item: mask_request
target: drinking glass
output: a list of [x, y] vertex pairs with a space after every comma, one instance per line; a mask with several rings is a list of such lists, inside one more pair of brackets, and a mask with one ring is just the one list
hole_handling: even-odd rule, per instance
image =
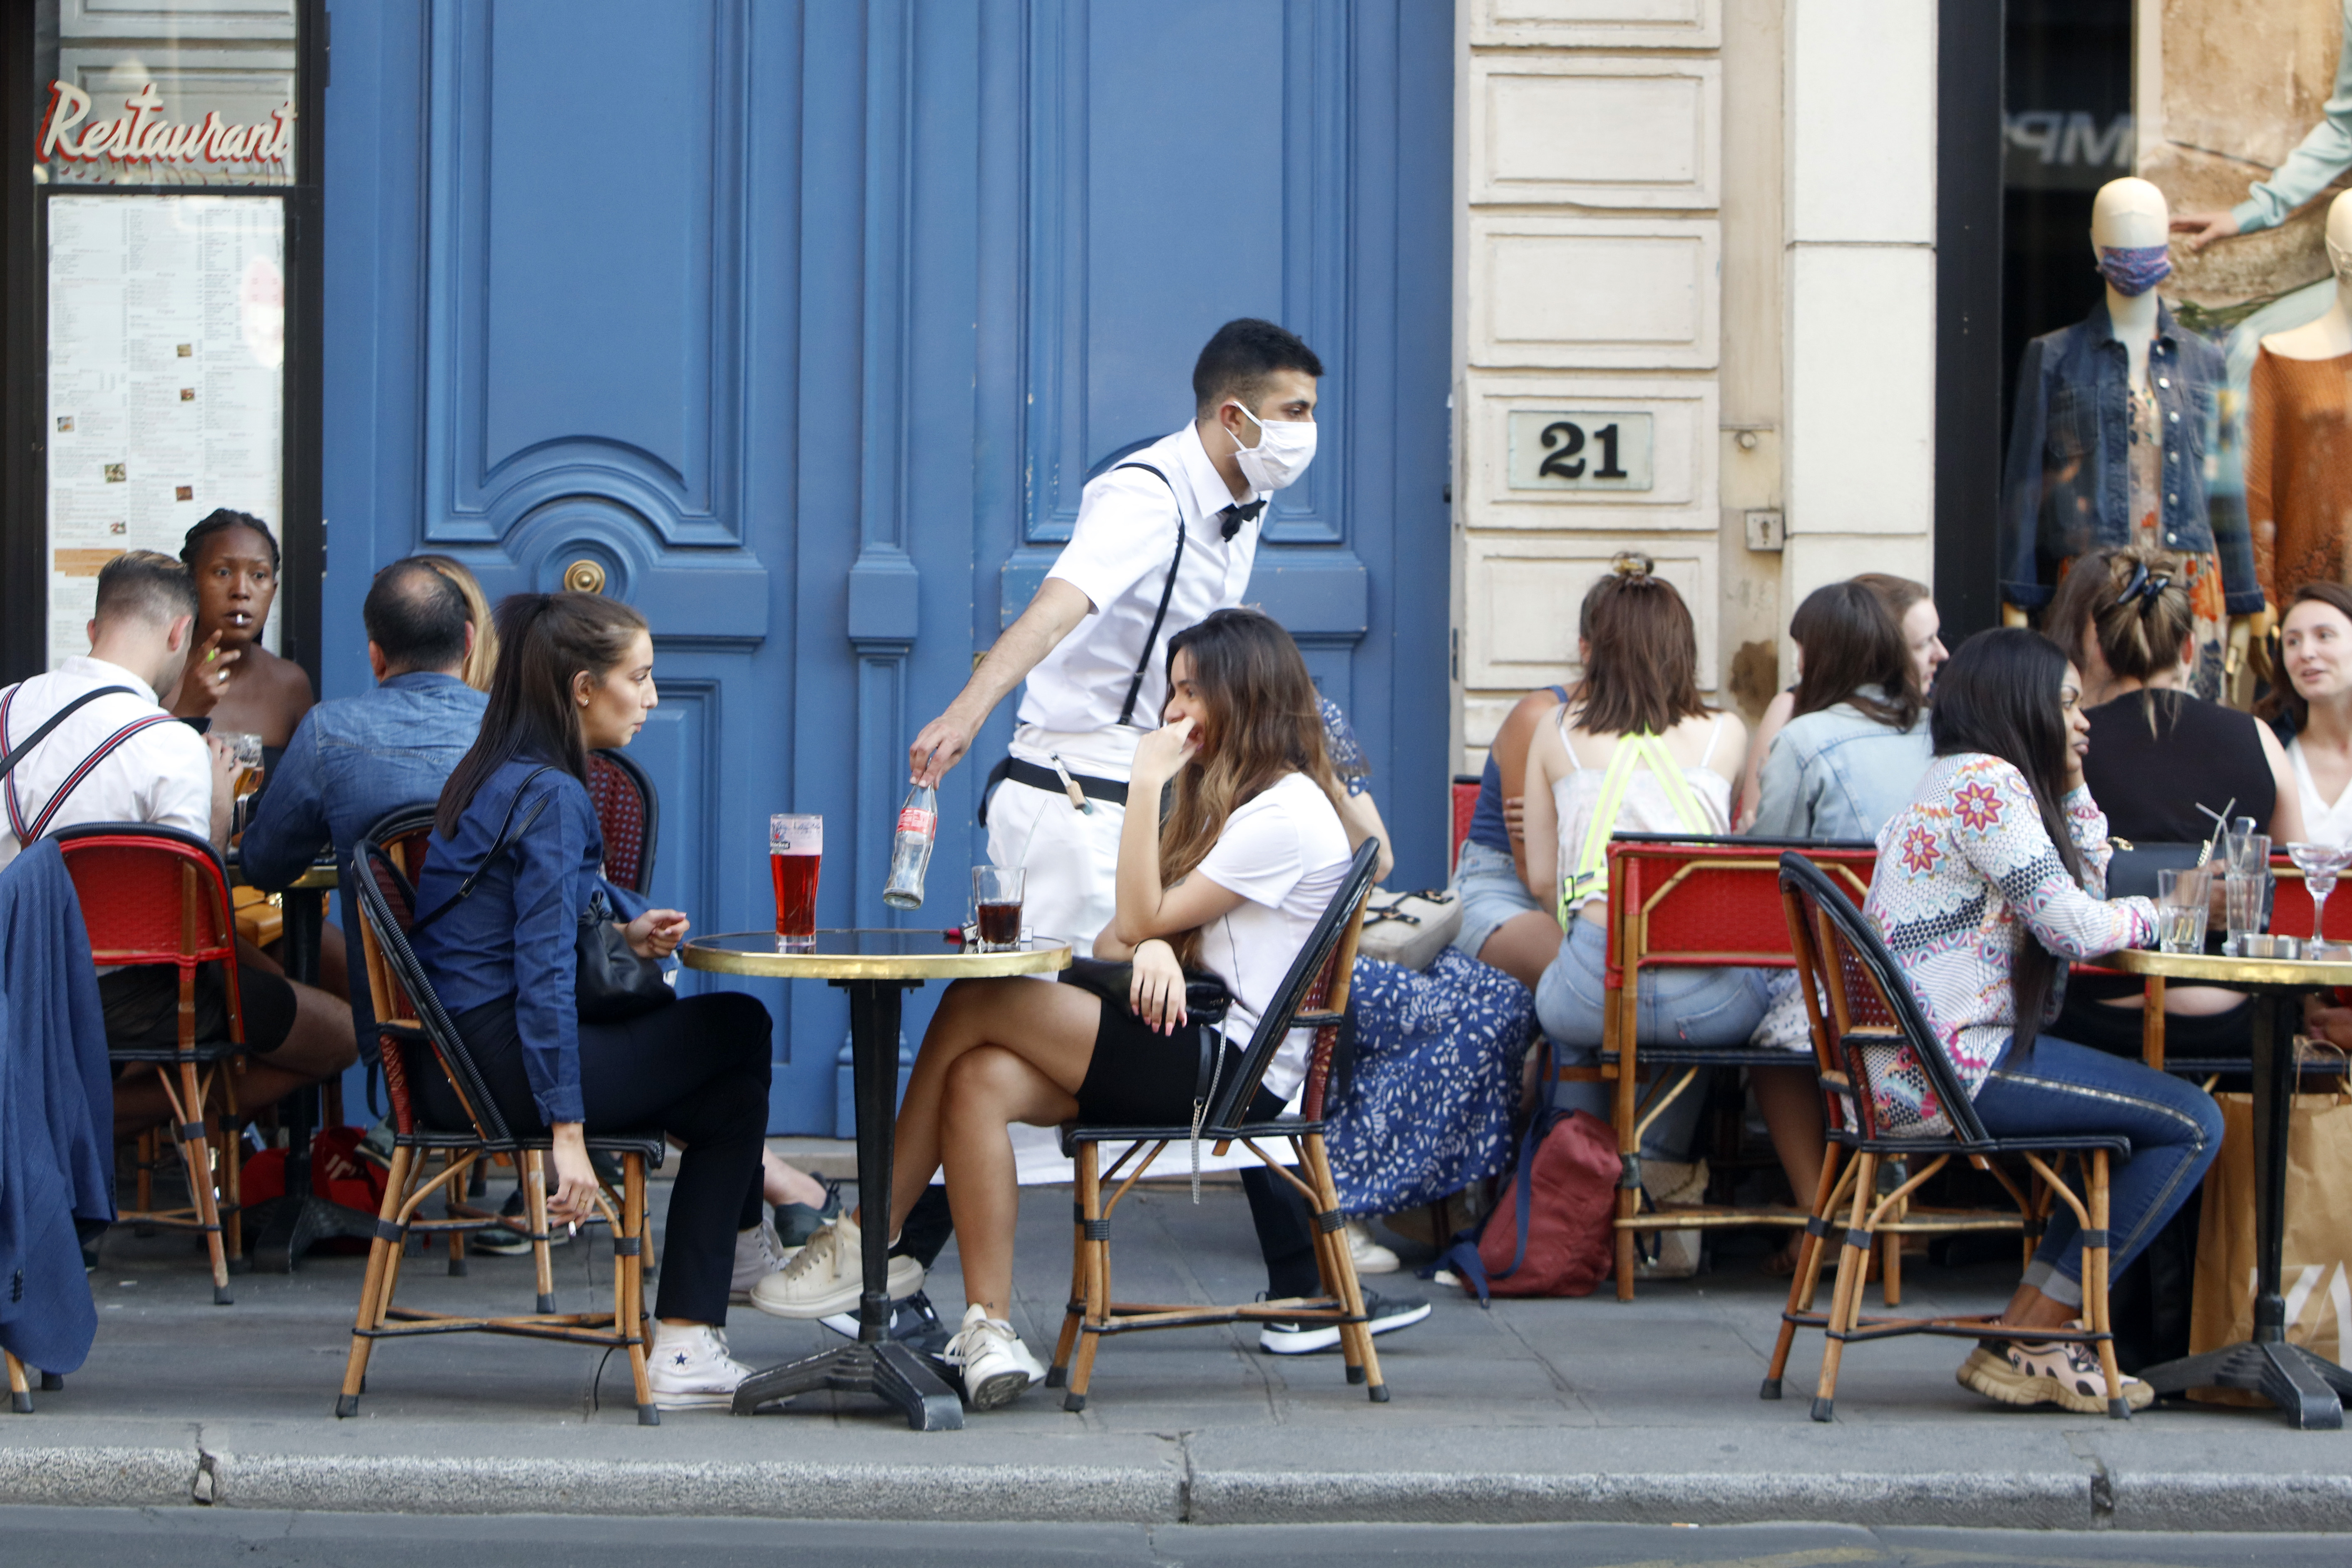
[[814, 947], [815, 908], [822, 857], [823, 820], [820, 815], [777, 814], [771, 817], [770, 855], [776, 905], [776, 932], [781, 950], [811, 950]]
[[2291, 860], [2305, 875], [2306, 886], [2314, 904], [2314, 925], [2311, 941], [2315, 947], [2326, 942], [2323, 927], [2324, 906], [2341, 873], [2352, 860], [2352, 850], [2341, 845], [2313, 842], [2296, 842], [2285, 846]]
[[2158, 873], [2158, 908], [2159, 947], [2164, 953], [2187, 954], [2202, 953], [2210, 898], [2210, 871], [2201, 868], [2168, 869]]
[[1007, 951], [1019, 946], [1025, 880], [1024, 869], [1016, 867], [976, 866], [971, 870], [972, 892], [979, 948], [983, 951]]
[[2224, 886], [2225, 916], [2230, 952], [2234, 956], [2243, 956], [2242, 937], [2263, 934], [2269, 873], [2231, 871], [2226, 875]]
[[2224, 837], [2223, 845], [2227, 872], [2233, 873], [2267, 873], [2271, 844], [2269, 836], [2247, 831], [2234, 831]]

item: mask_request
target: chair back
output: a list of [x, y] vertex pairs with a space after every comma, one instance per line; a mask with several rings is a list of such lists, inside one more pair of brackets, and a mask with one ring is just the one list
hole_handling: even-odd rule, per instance
[[95, 965], [173, 965], [186, 987], [200, 964], [221, 965], [229, 1040], [241, 1047], [245, 1040], [236, 952], [236, 929], [224, 862], [210, 841], [186, 831], [158, 824], [121, 822], [79, 824], [53, 833], [74, 883]]
[[1875, 862], [1876, 846], [1865, 841], [1818, 841], [1654, 835], [1620, 835], [1609, 846], [1608, 983], [1622, 989], [1626, 967], [1790, 967], [1796, 962], [1788, 948], [1778, 870], [1783, 852], [1794, 851], [1822, 868], [1858, 903], [1865, 896]]
[[1457, 775], [1453, 779], [1450, 793], [1451, 827], [1448, 862], [1449, 872], [1458, 865], [1459, 855], [1475, 819], [1476, 806], [1483, 782], [1481, 775]]
[[365, 836], [355, 848], [347, 887], [355, 896], [362, 918], [387, 1090], [393, 1101], [396, 1126], [403, 1134], [416, 1131], [417, 1122], [406, 1074], [424, 1066], [415, 1047], [423, 1044], [458, 1097], [482, 1142], [494, 1147], [510, 1146], [515, 1141], [460, 1035], [446, 1014], [409, 944], [407, 934], [414, 916], [413, 890], [386, 844]]
[[437, 801], [421, 800], [389, 810], [364, 831], [363, 838], [383, 846], [394, 866], [402, 873], [409, 888], [412, 906], [437, 814]]
[[1788, 930], [1805, 961], [1799, 973], [1815, 1034], [1817, 1057], [1824, 1072], [1842, 1072], [1852, 1085], [1851, 1103], [1858, 1133], [1869, 1139], [1891, 1135], [1877, 1124], [1875, 1080], [1892, 1067], [1900, 1047], [1909, 1047], [1959, 1142], [1977, 1145], [1990, 1140], [1963, 1084], [1919, 1003], [1866, 915], [1822, 870], [1794, 851], [1784, 853], [1780, 862]]
[[[1239, 1071], [1222, 1088], [1203, 1124], [1234, 1126], [1254, 1097], [1282, 1043], [1294, 1027], [1305, 1021], [1318, 1030], [1316, 1050], [1328, 1073], [1328, 1053], [1343, 1012], [1351, 974], [1353, 952], [1363, 905], [1374, 879], [1380, 842], [1369, 837], [1355, 853], [1347, 873], [1258, 1021]], [[1300, 1018], [1302, 1009], [1315, 1008], [1311, 1017]], [[1335, 965], [1344, 946], [1348, 961]]]
[[641, 768], [618, 748], [590, 751], [586, 785], [599, 821], [604, 845], [604, 875], [616, 886], [641, 895], [650, 893], [658, 834], [658, 801], [651, 780]]
[[[419, 882], [437, 809], [436, 803], [420, 801], [399, 807], [384, 814], [366, 830], [362, 840], [382, 846], [389, 867], [398, 874], [399, 886], [386, 891], [387, 900], [404, 930], [414, 915]], [[415, 1028], [417, 1020], [387, 966], [383, 952], [362, 919], [360, 933], [373, 1018]]]

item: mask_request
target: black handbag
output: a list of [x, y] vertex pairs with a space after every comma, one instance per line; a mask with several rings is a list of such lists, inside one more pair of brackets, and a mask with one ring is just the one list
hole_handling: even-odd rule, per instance
[[2207, 846], [2203, 841], [2133, 843], [2130, 840], [2110, 839], [2116, 846], [2106, 872], [2106, 896], [2111, 899], [2127, 896], [2157, 897], [2158, 873], [2167, 870], [2189, 870], [2206, 863]]
[[[619, 1021], [639, 1016], [677, 1000], [658, 962], [640, 956], [631, 948], [602, 887], [597, 887], [579, 917], [575, 941], [575, 1009], [581, 1021], [593, 1023]], [[542, 773], [554, 770], [543, 766], [526, 777], [518, 787], [498, 834], [480, 866], [464, 879], [452, 897], [412, 924], [411, 934], [433, 923], [472, 894], [478, 881], [533, 824], [552, 797], [542, 797], [518, 829], [513, 826], [514, 811], [523, 791]]]

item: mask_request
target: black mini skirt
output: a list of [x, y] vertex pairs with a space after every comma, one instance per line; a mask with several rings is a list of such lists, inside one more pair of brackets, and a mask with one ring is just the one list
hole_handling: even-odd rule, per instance
[[[1157, 1032], [1124, 1006], [1105, 1000], [1088, 1069], [1076, 1094], [1082, 1121], [1094, 1125], [1157, 1126], [1190, 1124], [1201, 1078], [1201, 1028], [1193, 1025], [1181, 1026], [1172, 1035]], [[1224, 1054], [1215, 1082], [1228, 1084], [1240, 1066], [1242, 1051], [1213, 1032], [1210, 1045]]]

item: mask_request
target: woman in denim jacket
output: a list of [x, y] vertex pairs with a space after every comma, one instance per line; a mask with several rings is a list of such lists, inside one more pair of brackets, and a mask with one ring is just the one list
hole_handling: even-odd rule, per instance
[[1876, 594], [1858, 582], [1843, 581], [1819, 588], [1803, 601], [1791, 622], [1790, 632], [1802, 652], [1802, 674], [1794, 695], [1794, 717], [1774, 738], [1760, 774], [1758, 813], [1749, 831], [1761, 836], [1818, 840], [1870, 840], [1883, 822], [1906, 803], [1931, 758], [1925, 707], [1901, 630]]

